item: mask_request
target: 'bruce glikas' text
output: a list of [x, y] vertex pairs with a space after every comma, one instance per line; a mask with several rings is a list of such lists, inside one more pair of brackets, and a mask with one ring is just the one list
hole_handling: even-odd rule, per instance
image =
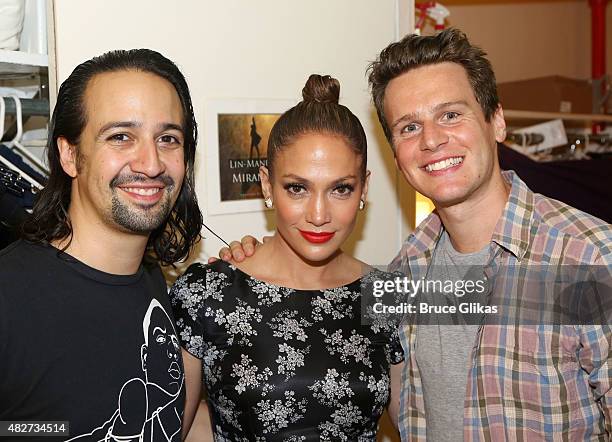
[[[418, 293], [423, 294], [429, 293], [437, 295], [449, 296], [450, 295], [460, 298], [466, 295], [472, 294], [481, 295], [486, 291], [486, 280], [459, 280], [421, 279], [415, 280], [405, 277], [397, 277], [392, 280], [374, 280], [372, 293], [375, 298], [382, 298], [385, 294], [392, 295], [394, 300], [401, 299], [414, 298]], [[389, 305], [389, 296], [384, 303], [382, 299], [373, 304], [373, 313], [394, 314], [478, 314], [495, 314], [499, 312], [497, 306], [485, 305], [478, 302], [464, 302], [457, 305], [438, 304], [425, 302], [399, 302]]]

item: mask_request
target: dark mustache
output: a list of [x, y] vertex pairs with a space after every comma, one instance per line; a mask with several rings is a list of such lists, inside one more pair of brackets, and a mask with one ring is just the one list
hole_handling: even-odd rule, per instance
[[175, 185], [174, 179], [167, 175], [161, 175], [153, 179], [142, 175], [136, 174], [131, 175], [119, 175], [114, 177], [109, 184], [109, 187], [113, 188], [122, 185], [133, 183], [141, 183], [150, 182], [161, 183], [165, 185], [166, 187], [170, 187]]

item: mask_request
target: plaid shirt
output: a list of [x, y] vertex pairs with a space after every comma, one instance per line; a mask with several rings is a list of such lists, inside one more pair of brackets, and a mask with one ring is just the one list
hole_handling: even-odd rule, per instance
[[[469, 441], [612, 441], [612, 333], [610, 325], [578, 326], [558, 325], [516, 326], [480, 325], [471, 355], [464, 409], [464, 440]], [[598, 265], [609, 271], [612, 267], [612, 226], [579, 210], [532, 192], [512, 171], [503, 172], [504, 179], [512, 186], [508, 201], [492, 236], [490, 255], [484, 274], [495, 277], [498, 270], [514, 263], [541, 265]], [[427, 423], [421, 378], [416, 360], [416, 325], [403, 325], [400, 329], [401, 342], [406, 356], [406, 367], [402, 376], [399, 424], [402, 441], [425, 441]], [[424, 277], [443, 226], [435, 211], [411, 234], [390, 266], [391, 271], [401, 270], [414, 280]]]

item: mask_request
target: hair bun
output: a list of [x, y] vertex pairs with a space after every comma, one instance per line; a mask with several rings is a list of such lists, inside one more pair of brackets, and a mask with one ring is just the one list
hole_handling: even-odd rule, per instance
[[337, 104], [339, 102], [340, 88], [340, 84], [338, 80], [328, 75], [323, 76], [316, 74], [312, 74], [308, 79], [302, 91], [303, 101], [306, 102], [329, 103], [333, 103]]

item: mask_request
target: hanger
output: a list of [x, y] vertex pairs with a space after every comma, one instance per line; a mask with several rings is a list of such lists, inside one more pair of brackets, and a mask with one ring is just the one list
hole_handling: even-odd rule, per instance
[[22, 112], [21, 99], [16, 95], [9, 95], [15, 102], [17, 126], [17, 132], [13, 140], [6, 144], [7, 146], [17, 151], [26, 158], [40, 170], [43, 172], [43, 175], [47, 176], [49, 172], [45, 165], [34, 155], [25, 148], [20, 142], [23, 135], [23, 125]]
[[[44, 187], [28, 175], [22, 171], [7, 159], [0, 155], [0, 163], [7, 167], [9, 169], [13, 171], [18, 173], [20, 177], [27, 181], [35, 189], [40, 190]], [[0, 134], [4, 134], [4, 128], [5, 106], [4, 97], [0, 97]]]

